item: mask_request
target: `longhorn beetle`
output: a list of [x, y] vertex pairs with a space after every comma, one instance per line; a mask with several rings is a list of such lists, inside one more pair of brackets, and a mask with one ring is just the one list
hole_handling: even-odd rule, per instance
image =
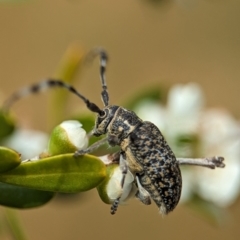
[[[136, 182], [138, 189], [136, 196], [140, 201], [147, 205], [151, 203], [150, 197], [154, 201], [159, 208], [162, 214], [167, 214], [175, 208], [179, 201], [181, 193], [182, 183], [181, 173], [175, 156], [159, 129], [151, 122], [141, 120], [135, 113], [120, 106], [109, 104], [109, 96], [105, 76], [106, 65], [108, 58], [106, 51], [101, 48], [96, 48], [90, 52], [88, 56], [94, 57], [100, 55], [100, 77], [102, 88], [101, 96], [104, 105], [103, 109], [100, 108], [81, 94], [72, 86], [60, 80], [49, 79], [21, 90], [12, 95], [5, 103], [4, 108], [6, 110], [17, 100], [32, 93], [37, 93], [44, 89], [57, 87], [64, 88], [81, 98], [90, 111], [97, 113], [96, 122], [91, 134], [97, 136], [106, 135], [106, 137], [92, 145], [87, 149], [75, 152], [74, 156], [82, 155], [93, 151], [93, 150], [106, 142], [111, 146], [119, 145], [121, 149], [120, 153], [120, 167], [122, 171], [122, 176], [121, 187], [123, 187], [126, 174], [128, 169], [136, 176]], [[117, 210], [121, 195], [113, 203], [111, 207], [111, 214], [114, 214]]]

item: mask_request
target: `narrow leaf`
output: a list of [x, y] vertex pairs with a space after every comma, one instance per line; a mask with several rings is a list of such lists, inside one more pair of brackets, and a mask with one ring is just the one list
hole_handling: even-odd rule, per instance
[[22, 225], [16, 211], [15, 211], [11, 209], [6, 208], [5, 211], [5, 216], [7, 221], [7, 225], [9, 229], [13, 239], [16, 240], [27, 240], [27, 237]]
[[91, 189], [95, 187], [105, 178], [106, 174], [106, 168], [102, 161], [96, 157], [91, 155], [86, 155], [78, 157], [74, 157], [73, 154], [63, 154], [39, 160], [31, 161], [23, 163], [16, 168], [6, 173], [0, 175], [0, 181], [7, 183], [31, 188], [48, 191], [59, 192], [65, 192], [65, 193], [86, 191]]
[[50, 200], [52, 199], [55, 194], [56, 193], [43, 191], [33, 189], [23, 188], [25, 187], [16, 186], [4, 183], [0, 183], [0, 193], [1, 191], [0, 198], [0, 205], [10, 207], [23, 209], [27, 208], [31, 208], [40, 206], [46, 203]]
[[[67, 83], [72, 84], [76, 78], [76, 76], [79, 76], [81, 72], [81, 66], [82, 68], [85, 53], [82, 47], [76, 44], [71, 44], [67, 50], [64, 54], [57, 68], [53, 77], [57, 79], [60, 79]], [[58, 92], [58, 90], [53, 92], [51, 100], [49, 116], [50, 116], [49, 122], [54, 123], [61, 121], [65, 119], [66, 113], [66, 106], [69, 95], [70, 92], [60, 89]]]

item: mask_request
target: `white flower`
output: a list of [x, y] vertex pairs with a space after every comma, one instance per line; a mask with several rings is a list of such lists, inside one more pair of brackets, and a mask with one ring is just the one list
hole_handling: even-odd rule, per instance
[[192, 132], [196, 133], [199, 118], [204, 105], [204, 97], [202, 92], [199, 86], [195, 83], [190, 83], [186, 85], [176, 85], [170, 89], [166, 109], [167, 107], [168, 127], [168, 131], [173, 132], [176, 134], [188, 134]]
[[160, 129], [164, 129], [166, 126], [166, 110], [164, 106], [155, 102], [146, 100], [141, 102], [140, 103], [134, 110], [137, 115], [142, 119], [145, 121], [149, 121], [153, 123]]
[[206, 156], [217, 155], [224, 156], [226, 165], [225, 169], [218, 169], [210, 172], [208, 169], [198, 169], [197, 174], [197, 183], [199, 192], [203, 198], [214, 202], [221, 206], [227, 206], [233, 203], [236, 199], [239, 193], [240, 187], [240, 125], [227, 111], [214, 109], [206, 111], [202, 118], [202, 122], [200, 131], [202, 142], [202, 151]]
[[13, 134], [6, 139], [3, 143], [4, 145], [17, 151], [21, 154], [21, 158], [24, 159], [29, 159], [37, 155], [38, 155], [46, 148], [48, 140], [48, 135], [42, 132], [33, 130], [21, 129], [16, 129]]

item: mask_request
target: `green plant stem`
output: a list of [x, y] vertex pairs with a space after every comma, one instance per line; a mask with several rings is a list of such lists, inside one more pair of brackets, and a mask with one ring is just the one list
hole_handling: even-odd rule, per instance
[[6, 208], [5, 211], [5, 215], [7, 222], [8, 226], [10, 230], [14, 240], [27, 240], [27, 238], [19, 219], [16, 213], [16, 211], [8, 208]]

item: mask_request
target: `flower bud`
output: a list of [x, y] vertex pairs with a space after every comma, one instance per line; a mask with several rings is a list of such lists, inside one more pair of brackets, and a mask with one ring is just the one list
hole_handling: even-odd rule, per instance
[[19, 154], [15, 151], [9, 148], [3, 147], [0, 146], [0, 173], [3, 173], [15, 168], [21, 163], [21, 158], [20, 154]]
[[134, 175], [129, 171], [128, 170], [125, 179], [123, 188], [122, 189], [121, 183], [123, 175], [119, 165], [117, 164], [111, 164], [106, 166], [107, 170], [107, 175], [105, 179], [97, 188], [99, 195], [103, 202], [110, 204], [114, 202], [114, 200], [121, 196], [120, 203], [122, 203], [129, 199], [131, 197], [135, 195], [136, 189], [135, 185], [133, 184], [134, 180]]
[[85, 149], [88, 145], [88, 139], [86, 131], [82, 128], [82, 124], [75, 120], [68, 120], [70, 121], [65, 121], [63, 122], [59, 125], [55, 127], [51, 134], [50, 139], [48, 145], [48, 153], [51, 155], [55, 155], [67, 153], [72, 153], [76, 151], [77, 150]]

